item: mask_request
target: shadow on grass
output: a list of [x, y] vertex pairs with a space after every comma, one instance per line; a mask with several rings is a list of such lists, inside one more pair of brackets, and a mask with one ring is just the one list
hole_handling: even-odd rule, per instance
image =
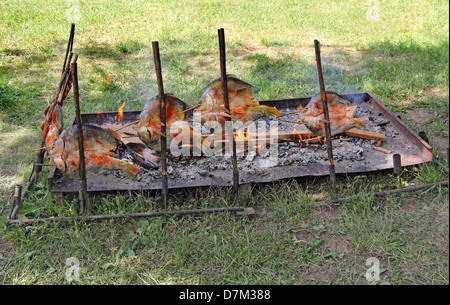
[[[316, 65], [303, 58], [294, 57], [293, 55], [282, 55], [278, 57], [271, 57], [264, 54], [255, 54], [250, 56], [251, 67], [248, 71], [244, 73], [255, 87], [258, 95], [259, 99], [274, 99], [294, 97], [304, 97], [317, 94], [320, 90]], [[358, 67], [348, 67], [344, 69], [340, 63], [343, 60], [341, 56], [336, 57], [332, 55], [322, 56], [326, 61], [323, 60], [323, 73], [326, 91], [335, 91], [342, 94], [349, 93], [354, 93], [360, 91], [360, 86], [354, 82], [350, 76], [354, 73], [352, 69], [358, 69]]]
[[448, 40], [435, 45], [423, 45], [413, 41], [405, 41], [397, 43], [388, 41], [380, 42], [372, 45], [362, 50], [364, 64], [367, 69], [367, 73], [362, 78], [364, 86], [369, 91], [380, 97], [395, 100], [409, 99], [413, 98], [420, 97], [423, 91], [435, 87], [439, 87], [448, 94], [449, 68], [449, 43]]

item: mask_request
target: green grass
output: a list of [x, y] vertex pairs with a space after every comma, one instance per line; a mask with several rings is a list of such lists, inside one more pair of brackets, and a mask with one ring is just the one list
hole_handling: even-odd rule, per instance
[[[382, 265], [381, 282], [395, 284], [448, 284], [448, 189], [443, 187], [410, 194], [373, 198], [366, 193], [392, 188], [397, 182], [396, 176], [386, 173], [338, 177], [339, 196], [359, 196], [339, 207], [321, 208], [312, 206], [311, 202], [332, 198], [326, 178], [287, 181], [255, 187], [248, 205], [256, 209], [256, 217], [238, 217], [228, 213], [191, 216], [93, 222], [74, 222], [8, 227], [5, 223], [14, 186], [27, 180], [40, 138], [42, 111], [54, 97], [62, 66], [70, 27], [66, 14], [72, 5], [66, 1], [45, 2], [33, 0], [11, 2], [0, 1], [0, 212], [0, 284], [65, 284], [66, 258], [76, 257], [81, 264], [80, 284], [365, 284], [366, 258], [377, 257]], [[320, 41], [326, 89], [343, 93], [370, 91], [393, 111], [405, 116], [408, 110], [432, 109], [435, 117], [414, 127], [426, 129], [448, 140], [449, 44], [449, 1], [380, 1], [380, 21], [370, 21], [365, 18], [369, 5], [364, 1], [257, 1], [105, 1], [80, 1], [80, 20], [76, 22], [74, 50], [78, 55], [81, 107], [83, 112], [111, 111], [126, 103], [125, 110], [141, 109], [147, 100], [157, 94], [151, 42], [159, 40], [165, 89], [191, 105], [195, 105], [207, 83], [220, 76], [218, 52], [217, 28], [225, 28], [227, 55], [227, 71], [254, 85], [257, 100], [309, 96], [319, 92], [313, 46], [314, 38]], [[27, 196], [20, 214], [28, 218], [79, 215], [77, 198], [51, 198], [46, 185], [46, 168]], [[157, 211], [161, 209], [159, 194], [121, 193], [89, 197], [88, 215]], [[232, 205], [230, 190], [213, 188], [170, 194], [172, 209], [206, 208]], [[445, 180], [448, 176], [433, 164], [405, 169], [402, 178], [403, 186]], [[73, 114], [73, 99], [70, 93], [63, 108], [66, 125]], [[435, 150], [435, 158], [445, 163], [445, 153]]]

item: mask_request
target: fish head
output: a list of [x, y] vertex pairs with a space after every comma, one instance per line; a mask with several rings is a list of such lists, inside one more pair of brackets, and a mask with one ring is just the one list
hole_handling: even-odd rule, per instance
[[324, 128], [323, 115], [321, 116], [315, 116], [303, 115], [302, 114], [301, 119], [303, 123], [311, 132], [317, 136], [323, 136], [324, 134]]
[[64, 151], [65, 146], [64, 142], [63, 137], [60, 136], [54, 143], [53, 147], [47, 150], [49, 154], [53, 160], [53, 162], [57, 167], [60, 171], [64, 173], [66, 171], [66, 167], [64, 158], [65, 154], [65, 149]]
[[140, 127], [135, 129], [138, 135], [142, 142], [143, 142], [146, 144], [153, 140], [153, 134], [150, 129], [144, 126], [142, 126]]

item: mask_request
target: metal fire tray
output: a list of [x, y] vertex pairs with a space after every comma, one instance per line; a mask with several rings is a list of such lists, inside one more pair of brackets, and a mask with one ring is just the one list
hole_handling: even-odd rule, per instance
[[[389, 120], [389, 130], [394, 132], [396, 136], [392, 138], [388, 133], [382, 146], [393, 153], [388, 154], [368, 148], [364, 151], [365, 161], [361, 162], [354, 162], [350, 165], [344, 162], [335, 162], [336, 173], [362, 173], [379, 171], [393, 168], [393, 154], [400, 154], [403, 167], [432, 162], [432, 147], [428, 144], [369, 92], [342, 95], [353, 104], [370, 111], [375, 114], [379, 113]], [[250, 170], [243, 168], [240, 172], [240, 184], [255, 183], [265, 183], [285, 179], [312, 176], [328, 176], [328, 161], [323, 160], [316, 163], [304, 165], [294, 164], [284, 166], [280, 165], [268, 168], [260, 168], [256, 170]], [[161, 189], [161, 181], [156, 178], [154, 182], [136, 181], [110, 174], [87, 179], [87, 186], [88, 192], [100, 192], [134, 190], [154, 190]], [[232, 170], [217, 170], [209, 175], [196, 175], [195, 179], [169, 179], [168, 184], [169, 189], [198, 187], [205, 186], [233, 186]], [[78, 192], [78, 181], [65, 177], [52, 167], [48, 177], [49, 188], [52, 194], [71, 193]], [[275, 107], [285, 113], [296, 110], [299, 105], [306, 106], [311, 97], [260, 101], [260, 104]], [[99, 123], [106, 119], [113, 117], [118, 112], [104, 112], [99, 115], [95, 113], [82, 113], [82, 119], [84, 123]], [[123, 121], [135, 121], [141, 110], [134, 111], [124, 111]], [[192, 111], [187, 113], [188, 117], [192, 115]]]

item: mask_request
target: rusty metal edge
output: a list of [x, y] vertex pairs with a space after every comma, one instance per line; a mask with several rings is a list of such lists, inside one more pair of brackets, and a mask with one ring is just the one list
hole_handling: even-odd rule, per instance
[[410, 140], [414, 141], [421, 151], [426, 154], [428, 160], [431, 162], [433, 158], [433, 148], [409, 127], [397, 116], [392, 112], [385, 106], [370, 92], [366, 92], [377, 105], [384, 116], [391, 118], [391, 123], [395, 124], [397, 128], [403, 132], [405, 136], [407, 136]]

